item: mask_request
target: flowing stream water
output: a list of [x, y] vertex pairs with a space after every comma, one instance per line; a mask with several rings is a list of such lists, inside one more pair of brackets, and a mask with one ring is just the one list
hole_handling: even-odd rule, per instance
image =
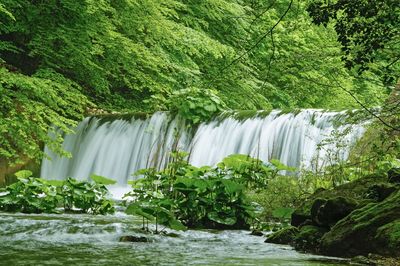
[[[253, 236], [249, 235], [249, 231], [228, 231], [194, 230], [174, 232], [179, 236], [173, 237], [158, 235], [146, 235], [140, 229], [142, 220], [119, 212], [114, 215], [100, 216], [77, 214], [12, 214], [0, 213], [0, 265], [115, 265], [242, 265], [321, 266], [346, 265], [346, 261], [337, 259], [298, 253], [288, 246], [270, 244], [264, 243], [264, 237]], [[145, 243], [127, 243], [118, 241], [120, 236], [132, 234], [136, 236], [147, 236], [151, 242]]]

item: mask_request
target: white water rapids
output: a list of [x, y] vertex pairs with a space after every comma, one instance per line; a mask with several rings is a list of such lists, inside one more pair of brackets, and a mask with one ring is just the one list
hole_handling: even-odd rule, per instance
[[67, 135], [62, 146], [73, 155], [71, 159], [57, 156], [46, 147], [45, 152], [52, 160], [44, 159], [42, 163], [41, 176], [50, 179], [64, 179], [69, 176], [79, 179], [87, 179], [92, 173], [115, 179], [121, 187], [125, 185], [129, 179], [133, 179], [132, 174], [142, 168], [152, 167], [163, 168], [168, 161], [170, 152], [177, 149], [186, 151], [190, 153], [189, 160], [194, 166], [215, 165], [228, 155], [237, 153], [249, 155], [267, 161], [274, 158], [289, 166], [309, 169], [313, 167], [312, 160], [320, 165], [328, 163], [332, 160], [332, 154], [338, 155], [341, 160], [345, 160], [348, 156], [350, 147], [364, 132], [363, 126], [353, 126], [348, 134], [338, 143], [330, 143], [319, 149], [318, 145], [332, 138], [331, 133], [335, 130], [339, 133], [349, 129], [348, 125], [335, 127], [333, 122], [344, 118], [344, 112], [326, 112], [319, 110], [307, 109], [296, 113], [281, 113], [276, 110], [265, 116], [257, 116], [242, 120], [237, 120], [231, 116], [222, 117], [211, 122], [202, 124], [191, 134], [181, 119], [172, 117], [167, 113], [159, 111], [146, 119], [131, 118], [130, 120], [120, 118], [108, 119], [93, 117], [84, 119], [78, 126], [75, 134]]

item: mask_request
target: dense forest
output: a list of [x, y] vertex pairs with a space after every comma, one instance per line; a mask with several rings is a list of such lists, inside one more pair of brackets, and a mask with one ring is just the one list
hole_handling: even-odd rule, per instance
[[[163, 168], [149, 167], [128, 175], [142, 178], [128, 181], [132, 189], [123, 197], [135, 199], [133, 204], [126, 206], [126, 213], [142, 217], [139, 223], [147, 233], [152, 230], [148, 223], [155, 223], [155, 233], [160, 234], [159, 224], [175, 230], [200, 229], [251, 229], [254, 236], [270, 232], [266, 242], [291, 245], [300, 251], [340, 257], [366, 256], [354, 262], [397, 265], [400, 247], [400, 56], [400, 6], [398, 0], [201, 0], [81, 0], [0, 0], [0, 186], [13, 183], [0, 191], [0, 210], [8, 212], [39, 213], [66, 213], [114, 214], [119, 203], [107, 198], [109, 186], [117, 182], [92, 172], [84, 181], [82, 176], [65, 176], [65, 180], [48, 180], [36, 178], [43, 158], [51, 159], [46, 149], [59, 156], [83, 158], [64, 148], [68, 134], [81, 137], [104, 124], [111, 132], [113, 119], [141, 117], [143, 134], [135, 135], [136, 140], [146, 143], [144, 136], [151, 131], [146, 123], [156, 112], [163, 111], [183, 119], [186, 123], [179, 132], [162, 131], [162, 135], [175, 137]], [[212, 166], [196, 167], [188, 158], [194, 150], [181, 151], [176, 148], [187, 132], [194, 135], [201, 126], [211, 122], [208, 130], [224, 122], [227, 114], [235, 113], [235, 130], [243, 126], [243, 138], [227, 145], [238, 147], [249, 143], [257, 148], [257, 158], [250, 158], [250, 154], [229, 154]], [[259, 119], [257, 127], [275, 120], [283, 116], [286, 120], [273, 125], [278, 141], [272, 155], [283, 155], [275, 150], [288, 144], [287, 158], [304, 155], [300, 149], [320, 151], [327, 147], [323, 157], [330, 162], [322, 167], [317, 158], [310, 156], [307, 169], [273, 158], [267, 164], [258, 156], [262, 147], [246, 135], [252, 128], [241, 123], [247, 119]], [[153, 242], [147, 236], [121, 236], [119, 242]], [[309, 129], [315, 130], [295, 145], [288, 143]], [[348, 142], [351, 124], [362, 133], [353, 133], [353, 142]], [[327, 138], [321, 136], [329, 127], [334, 128]], [[370, 257], [369, 252], [390, 258]], [[148, 161], [156, 139], [153, 135]], [[0, 227], [8, 221], [0, 215]], [[309, 137], [317, 144], [307, 146]], [[147, 151], [144, 144], [139, 143], [140, 149]], [[167, 129], [176, 122], [170, 119]]]
[[[39, 141], [54, 142], [47, 137], [48, 124], [53, 124], [64, 130], [81, 118], [87, 109], [94, 107], [110, 111], [140, 111], [149, 112], [169, 109], [167, 101], [175, 92], [189, 88], [198, 88], [202, 90], [215, 90], [229, 109], [267, 109], [321, 108], [328, 109], [361, 108], [354, 97], [369, 108], [381, 105], [390, 93], [390, 84], [383, 78], [382, 69], [385, 64], [390, 64], [395, 55], [380, 56], [378, 62], [374, 64], [361, 76], [353, 69], [348, 70], [342, 60], [345, 53], [337, 41], [338, 35], [331, 23], [325, 27], [314, 24], [306, 10], [309, 3], [305, 1], [128, 1], [12, 1], [1, 2], [0, 27], [1, 89], [2, 135], [1, 156], [14, 161], [22, 154], [32, 158], [40, 155]], [[396, 52], [397, 36], [393, 32], [392, 50]], [[398, 61], [394, 61], [389, 67], [398, 70]]]

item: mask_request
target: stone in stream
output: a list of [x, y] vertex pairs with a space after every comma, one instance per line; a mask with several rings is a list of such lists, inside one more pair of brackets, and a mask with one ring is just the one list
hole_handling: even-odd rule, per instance
[[298, 250], [309, 252], [318, 253], [319, 251], [319, 247], [321, 239], [328, 231], [328, 229], [324, 227], [320, 227], [312, 225], [307, 225], [302, 227], [301, 227], [299, 232], [296, 236], [293, 241], [295, 249]]
[[263, 236], [263, 233], [259, 230], [253, 230], [250, 234], [250, 235], [257, 236]]
[[298, 228], [293, 226], [289, 226], [271, 234], [266, 237], [268, 238], [264, 241], [267, 243], [281, 244], [285, 244], [287, 245], [292, 243], [296, 237], [299, 232], [299, 230]]
[[148, 238], [142, 236], [138, 236], [129, 235], [125, 236], [121, 236], [119, 239], [119, 242], [150, 242]]

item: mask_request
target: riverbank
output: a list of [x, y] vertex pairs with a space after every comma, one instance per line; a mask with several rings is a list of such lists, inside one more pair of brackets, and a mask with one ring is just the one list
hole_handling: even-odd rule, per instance
[[[350, 258], [360, 256], [359, 259], [376, 263], [373, 261], [387, 261], [388, 265], [399, 263], [400, 251], [400, 176], [399, 169], [392, 169], [386, 174], [379, 174], [371, 175], [337, 187], [331, 190], [320, 190], [315, 193], [296, 210], [292, 215], [291, 227], [281, 230], [267, 237], [266, 242], [273, 243], [288, 244], [300, 251], [332, 256], [346, 257]], [[387, 256], [391, 259], [383, 259]]]

